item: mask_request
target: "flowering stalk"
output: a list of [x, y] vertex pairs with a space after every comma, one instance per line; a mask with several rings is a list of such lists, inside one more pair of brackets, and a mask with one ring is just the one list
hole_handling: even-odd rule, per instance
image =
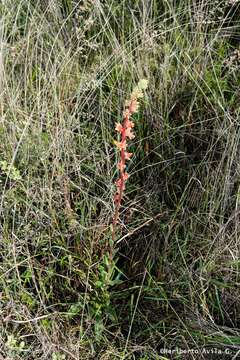
[[116, 228], [119, 217], [119, 211], [120, 209], [124, 191], [126, 186], [125, 183], [128, 178], [129, 178], [129, 174], [125, 171], [126, 165], [126, 161], [130, 160], [133, 154], [127, 151], [127, 147], [128, 145], [127, 141], [133, 139], [135, 136], [133, 132], [134, 122], [130, 120], [131, 116], [138, 111], [139, 104], [138, 99], [143, 97], [143, 92], [147, 87], [149, 81], [142, 79], [134, 89], [131, 95], [130, 100], [126, 101], [125, 105], [125, 109], [123, 113], [123, 123], [116, 123], [115, 129], [120, 135], [120, 142], [115, 141], [116, 148], [120, 150], [120, 160], [118, 164], [119, 174], [119, 179], [115, 182], [117, 189], [114, 197], [115, 209], [112, 226], [112, 239], [114, 243], [115, 238]]

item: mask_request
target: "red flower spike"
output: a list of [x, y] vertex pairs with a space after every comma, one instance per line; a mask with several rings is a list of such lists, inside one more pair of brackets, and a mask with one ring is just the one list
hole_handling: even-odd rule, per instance
[[[115, 130], [120, 133], [121, 138], [119, 142], [117, 141], [114, 142], [116, 146], [119, 150], [120, 159], [117, 165], [119, 172], [119, 177], [115, 183], [117, 188], [115, 196], [114, 195], [115, 211], [113, 222], [112, 239], [114, 243], [116, 228], [118, 223], [119, 217], [119, 212], [124, 193], [126, 180], [129, 178], [129, 174], [125, 170], [126, 166], [126, 162], [131, 158], [133, 154], [126, 151], [128, 139], [134, 139], [135, 135], [132, 129], [134, 128], [134, 122], [130, 120], [132, 115], [137, 112], [139, 106], [138, 99], [143, 97], [143, 90], [145, 90], [147, 86], [147, 80], [141, 79], [138, 84], [133, 90], [129, 100], [125, 102], [123, 114], [123, 123], [117, 122], [115, 125]], [[113, 255], [111, 251], [110, 255], [112, 260]]]

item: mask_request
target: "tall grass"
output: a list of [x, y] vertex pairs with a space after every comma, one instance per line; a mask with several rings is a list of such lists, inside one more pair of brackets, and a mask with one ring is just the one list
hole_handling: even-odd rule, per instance
[[[163, 351], [178, 348], [186, 351], [186, 358], [210, 359], [212, 355], [203, 352], [205, 348], [222, 350], [221, 358], [237, 358], [240, 350], [239, 313], [239, 31], [239, 4], [228, 1], [91, 1], [31, 1], [16, 0], [1, 2], [0, 45], [0, 236], [1, 243], [0, 282], [0, 354], [5, 359], [162, 359], [181, 358], [181, 354], [172, 355]], [[120, 215], [121, 234], [117, 239], [112, 264], [105, 250], [111, 240], [110, 227], [113, 213], [117, 157], [113, 147], [115, 135], [114, 124], [122, 118], [122, 104], [140, 78], [150, 79], [147, 97], [135, 118], [137, 137], [132, 141], [130, 151], [134, 154], [127, 170], [130, 175]]]

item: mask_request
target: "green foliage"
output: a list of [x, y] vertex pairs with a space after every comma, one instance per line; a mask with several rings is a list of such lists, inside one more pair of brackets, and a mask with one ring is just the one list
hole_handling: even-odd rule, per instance
[[7, 163], [7, 161], [3, 160], [4, 161], [0, 161], [0, 170], [2, 170], [2, 173], [9, 177], [10, 179], [14, 181], [21, 180], [22, 178], [20, 174], [20, 171], [16, 168]]
[[25, 343], [24, 341], [20, 341], [12, 335], [8, 335], [7, 341], [6, 344], [7, 351], [9, 356], [13, 357], [21, 354], [25, 349]]
[[52, 360], [65, 360], [66, 359], [66, 355], [64, 354], [62, 354], [58, 352], [54, 352], [52, 355]]

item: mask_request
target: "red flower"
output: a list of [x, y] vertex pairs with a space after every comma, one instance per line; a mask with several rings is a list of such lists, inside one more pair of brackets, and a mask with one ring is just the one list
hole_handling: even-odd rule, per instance
[[125, 141], [121, 141], [121, 142], [114, 141], [115, 144], [117, 148], [119, 148], [121, 151], [122, 149], [125, 150], [127, 146], [126, 139]]
[[122, 181], [122, 180], [120, 177], [115, 183], [118, 188], [121, 187]]
[[124, 182], [125, 181], [129, 178], [129, 174], [126, 172], [122, 174], [123, 178]]
[[131, 128], [130, 127], [126, 129], [125, 133], [126, 137], [128, 137], [130, 139], [136, 138], [135, 137], [134, 133], [133, 133]]
[[123, 126], [119, 123], [115, 123], [115, 129], [116, 131], [121, 133], [123, 130]]
[[135, 124], [134, 123], [134, 122], [129, 120], [128, 118], [125, 123], [126, 128], [133, 128]]
[[123, 111], [123, 117], [126, 118], [127, 118], [131, 115], [129, 109], [127, 109]]
[[125, 160], [129, 160], [133, 154], [129, 152], [125, 152], [127, 151], [124, 152]]
[[121, 173], [122, 172], [123, 172], [126, 166], [123, 162], [122, 159], [118, 164], [117, 166]]
[[137, 112], [138, 108], [138, 103], [136, 99], [133, 99], [131, 102], [130, 107], [129, 105], [129, 110], [132, 114], [133, 113]]

